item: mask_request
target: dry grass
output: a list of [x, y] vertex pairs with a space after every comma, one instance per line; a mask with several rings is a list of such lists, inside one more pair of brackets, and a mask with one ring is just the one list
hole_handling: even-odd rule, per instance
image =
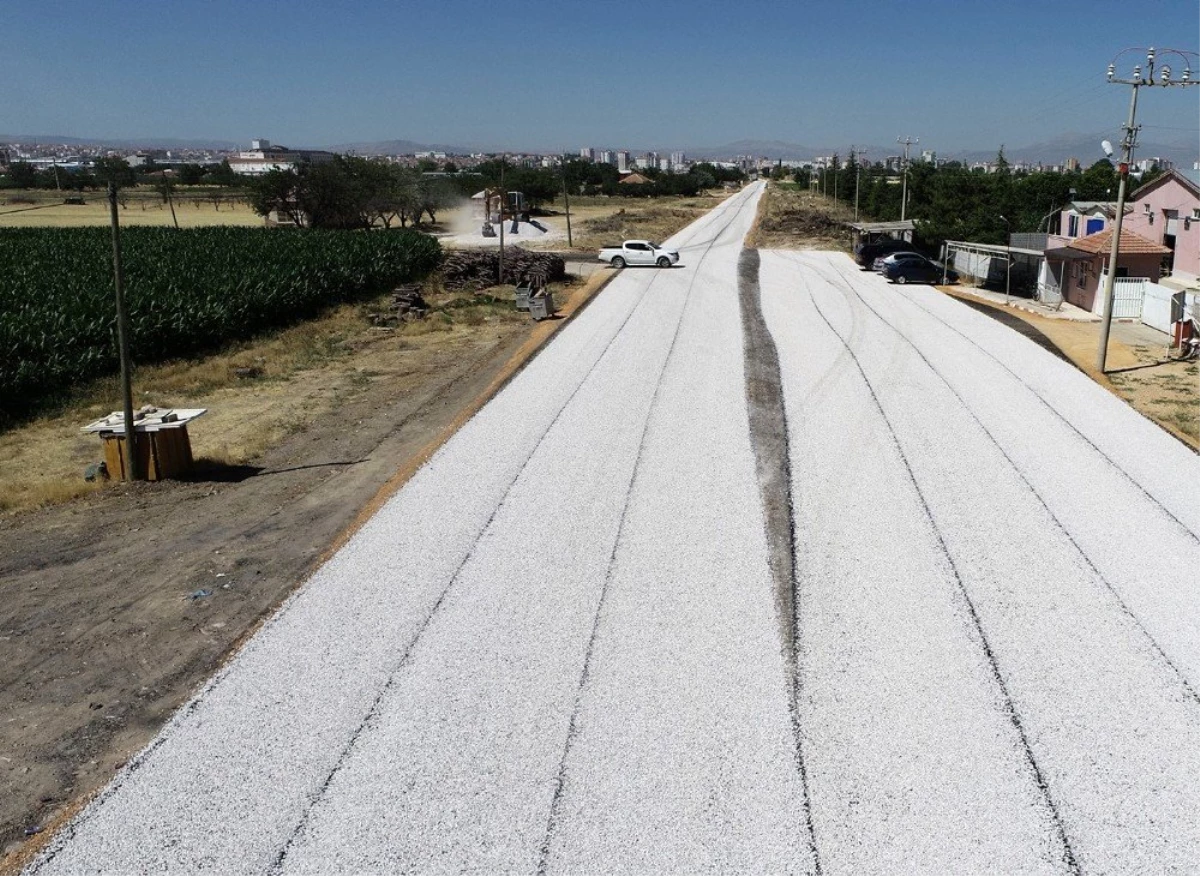
[[[1188, 362], [1155, 360], [1147, 358], [1147, 362], [1158, 361], [1153, 366], [1108, 375], [1109, 379], [1117, 393], [1137, 410], [1182, 438], [1194, 447], [1200, 450], [1200, 364], [1194, 361]], [[1135, 352], [1143, 352], [1148, 356], [1156, 352], [1134, 347]]]
[[853, 211], [830, 198], [792, 187], [784, 187], [772, 181], [768, 186], [760, 202], [757, 222], [748, 239], [748, 245], [760, 248], [783, 249], [813, 249], [850, 251], [851, 237], [845, 223], [853, 220]]
[[[0, 227], [84, 227], [109, 225], [110, 217], [106, 195], [102, 192], [75, 193], [38, 191], [30, 192], [7, 191], [0, 194]], [[242, 200], [224, 201], [216, 205], [201, 193], [182, 190], [175, 197], [175, 213], [180, 227], [196, 227], [216, 225], [261, 226], [264, 221]], [[150, 189], [135, 189], [122, 193], [123, 206], [118, 210], [122, 225], [172, 226], [173, 221], [170, 209], [157, 192]], [[64, 204], [65, 197], [82, 197], [84, 204]]]
[[[168, 407], [204, 407], [210, 411], [189, 430], [195, 457], [226, 465], [243, 465], [259, 459], [271, 446], [306, 429], [320, 417], [377, 381], [393, 381], [400, 387], [420, 373], [435, 351], [450, 349], [500, 325], [528, 322], [528, 317], [513, 310], [510, 298], [445, 292], [431, 282], [425, 296], [433, 309], [426, 319], [382, 329], [372, 324], [371, 315], [386, 309], [390, 295], [366, 303], [341, 305], [320, 318], [234, 345], [210, 356], [136, 368], [134, 377], [135, 403]], [[81, 426], [120, 407], [120, 387], [115, 376], [81, 387], [60, 408], [19, 427], [0, 434], [0, 512], [17, 512], [67, 501], [103, 486], [83, 480], [84, 468], [104, 458], [99, 438], [79, 432]]]
[[638, 199], [629, 198], [589, 199], [581, 205], [572, 202], [573, 243], [575, 249], [592, 250], [628, 239], [665, 240], [710, 210], [726, 196], [714, 196], [709, 197]]

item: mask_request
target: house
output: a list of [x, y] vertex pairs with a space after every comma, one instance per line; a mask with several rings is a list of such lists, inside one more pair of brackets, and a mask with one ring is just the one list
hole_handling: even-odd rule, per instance
[[1093, 234], [1107, 229], [1115, 216], [1116, 202], [1082, 201], [1072, 201], [1066, 205], [1061, 212], [1059, 222], [1059, 234], [1051, 236], [1051, 245], [1065, 245], [1071, 240]]
[[1167, 248], [1165, 271], [1180, 288], [1200, 286], [1200, 171], [1183, 172], [1173, 169], [1134, 191], [1128, 198], [1127, 204], [1130, 209], [1123, 222], [1123, 235], [1128, 230]]
[[[1067, 245], [1051, 246], [1045, 251], [1046, 269], [1051, 273], [1065, 300], [1088, 311], [1099, 313], [1103, 308], [1102, 289], [1112, 245], [1113, 228], [1072, 240]], [[1160, 280], [1163, 257], [1171, 252], [1168, 248], [1123, 227], [1120, 241], [1116, 269], [1116, 278], [1129, 277], [1147, 278], [1151, 283]]]
[[619, 179], [619, 184], [630, 185], [643, 185], [653, 183], [651, 179], [637, 172], [633, 172]]

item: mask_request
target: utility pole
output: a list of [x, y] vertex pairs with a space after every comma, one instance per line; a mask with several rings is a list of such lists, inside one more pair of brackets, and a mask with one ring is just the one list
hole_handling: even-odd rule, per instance
[[562, 161], [563, 190], [566, 215], [566, 220], [568, 240], [568, 247], [573, 248], [568, 188], [569, 190], [567, 175], [567, 160], [565, 152]]
[[116, 302], [118, 347], [120, 366], [120, 379], [122, 388], [127, 480], [142, 480], [143, 476], [137, 448], [137, 439], [134, 420], [131, 378], [131, 361], [129, 349], [129, 327], [124, 298], [117, 192], [117, 183], [111, 180], [108, 184], [108, 195], [112, 236], [115, 297]]
[[504, 175], [506, 160], [502, 156], [500, 174], [500, 196], [499, 213], [500, 225], [498, 271], [498, 285], [504, 285], [504, 235], [505, 209], [507, 202], [507, 193], [505, 187]]
[[[1115, 79], [1116, 59], [1108, 65], [1107, 78], [1109, 82], [1130, 85], [1132, 90], [1128, 119], [1123, 129], [1122, 154], [1119, 170], [1118, 196], [1104, 292], [1103, 317], [1097, 359], [1097, 371], [1105, 373], [1108, 341], [1110, 335], [1115, 292], [1115, 281], [1118, 263], [1128, 175], [1140, 127], [1135, 124], [1139, 88], [1146, 86], [1181, 86], [1196, 85], [1198, 81], [1192, 78], [1191, 62], [1198, 57], [1196, 53], [1170, 49], [1163, 50], [1163, 54], [1176, 55], [1181, 59], [1184, 69], [1178, 78], [1174, 78], [1170, 65], [1162, 64], [1158, 69], [1158, 79], [1156, 80], [1156, 51], [1152, 46], [1147, 51], [1147, 67], [1144, 75], [1140, 65], [1135, 65], [1130, 79]], [[1142, 49], [1126, 49], [1123, 53]], [[1106, 151], [1112, 152], [1106, 141]]]
[[902, 200], [900, 221], [904, 221], [906, 216], [907, 194], [907, 181], [909, 161], [910, 146], [915, 143], [919, 143], [919, 138], [915, 139], [906, 136], [902, 141], [898, 136], [897, 142], [903, 144], [905, 148], [904, 156], [902, 164]]
[[854, 160], [856, 169], [855, 204], [854, 220], [857, 222], [859, 218], [859, 198], [861, 170], [861, 155], [866, 153], [856, 153], [853, 144], [851, 150], [851, 154]]

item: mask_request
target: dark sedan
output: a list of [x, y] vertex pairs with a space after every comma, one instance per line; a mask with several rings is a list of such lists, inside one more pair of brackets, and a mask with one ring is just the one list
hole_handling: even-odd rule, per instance
[[905, 284], [909, 282], [940, 283], [944, 281], [952, 283], [958, 280], [958, 274], [923, 256], [913, 253], [905, 253], [901, 257], [884, 262], [882, 273], [890, 280], [899, 284]]

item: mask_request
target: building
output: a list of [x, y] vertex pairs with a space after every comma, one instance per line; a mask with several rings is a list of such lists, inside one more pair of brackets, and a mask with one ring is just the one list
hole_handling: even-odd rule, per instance
[[686, 162], [686, 157], [684, 151], [677, 151], [670, 154], [670, 163], [672, 167], [682, 167]]
[[580, 158], [590, 162], [595, 160], [595, 150], [590, 147], [584, 147], [580, 149]]
[[251, 140], [251, 148], [227, 159], [234, 173], [253, 176], [265, 174], [274, 169], [287, 170], [303, 165], [324, 163], [330, 161], [335, 157], [334, 153], [316, 150], [290, 149], [284, 146], [276, 145], [265, 139]]
[[[1104, 302], [1100, 290], [1104, 289], [1114, 229], [1108, 228], [1102, 231], [1072, 240], [1069, 245], [1049, 248], [1045, 251], [1046, 267], [1065, 300], [1090, 312], [1102, 312]], [[1161, 270], [1164, 256], [1171, 254], [1169, 249], [1132, 231], [1123, 228], [1120, 238], [1116, 269], [1116, 278], [1144, 278], [1155, 284], [1161, 277]]]
[[611, 165], [615, 164], [616, 160], [615, 153], [611, 150], [602, 150], [599, 154], [599, 159], [600, 163]]
[[1072, 201], [1066, 205], [1060, 213], [1059, 224], [1059, 233], [1050, 237], [1049, 246], [1064, 246], [1074, 239], [1094, 234], [1107, 229], [1115, 216], [1116, 202]]
[[1069, 157], [1064, 162], [1063, 167], [1066, 172], [1076, 172], [1080, 170], [1081, 166], [1080, 160], [1076, 157]]
[[616, 153], [616, 159], [618, 171], [621, 174], [627, 174], [630, 170], [630, 153], [624, 149]]
[[1127, 202], [1128, 211], [1124, 219], [1122, 236], [1129, 230], [1166, 248], [1170, 252], [1165, 259], [1164, 270], [1182, 286], [1200, 284], [1200, 172], [1185, 173], [1174, 169], [1130, 193]]
[[1140, 175], [1152, 170], [1156, 167], [1162, 171], [1167, 171], [1174, 168], [1174, 162], [1169, 159], [1155, 156], [1147, 158], [1139, 159], [1131, 163], [1131, 173]]

